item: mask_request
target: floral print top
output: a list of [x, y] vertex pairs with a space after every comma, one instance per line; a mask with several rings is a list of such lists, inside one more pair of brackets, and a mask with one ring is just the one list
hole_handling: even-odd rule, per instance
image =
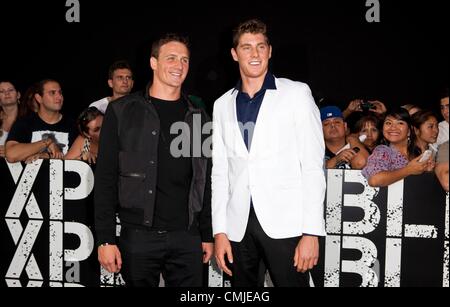
[[381, 172], [386, 171], [392, 171], [400, 169], [408, 165], [409, 161], [406, 157], [402, 155], [399, 151], [392, 146], [380, 145], [375, 148], [372, 154], [368, 159], [367, 165], [362, 171], [362, 175], [367, 179]]

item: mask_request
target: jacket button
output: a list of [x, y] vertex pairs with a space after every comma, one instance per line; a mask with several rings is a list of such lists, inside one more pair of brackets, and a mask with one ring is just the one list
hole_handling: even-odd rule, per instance
[[150, 164], [153, 165], [156, 163], [152, 160], [151, 162], [150, 160]]
[[153, 194], [153, 191], [151, 190], [150, 189], [148, 193], [150, 194]]
[[145, 221], [144, 223], [147, 225], [151, 224], [150, 223], [150, 221]]
[[152, 135], [155, 136], [157, 135], [157, 131], [152, 131]]

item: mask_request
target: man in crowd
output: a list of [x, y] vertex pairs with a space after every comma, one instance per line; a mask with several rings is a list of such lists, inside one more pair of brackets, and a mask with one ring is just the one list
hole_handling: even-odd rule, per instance
[[320, 109], [321, 115], [322, 125], [326, 148], [325, 154], [326, 168], [329, 169], [357, 169], [359, 170], [365, 167], [369, 154], [364, 145], [354, 136], [347, 136], [347, 126], [342, 113], [338, 107], [334, 106], [327, 106]]
[[449, 140], [449, 95], [448, 88], [446, 88], [442, 94], [441, 97], [440, 101], [440, 105], [441, 113], [444, 119], [444, 121], [440, 122], [439, 125], [439, 133], [436, 145], [439, 146]]
[[108, 80], [108, 84], [112, 91], [112, 96], [106, 97], [93, 103], [89, 106], [96, 107], [101, 113], [105, 114], [107, 108], [110, 102], [111, 102], [127, 95], [132, 91], [134, 84], [133, 75], [131, 67], [128, 62], [124, 61], [117, 61], [111, 65], [109, 69]]
[[60, 84], [56, 80], [47, 79], [40, 82], [37, 86], [37, 91], [35, 98], [39, 106], [38, 112], [18, 120], [14, 124], [8, 136], [6, 144], [6, 157], [8, 161], [12, 163], [21, 161], [32, 162], [37, 159], [43, 158], [62, 159], [70, 147], [77, 136], [77, 132], [74, 121], [61, 114], [64, 100]]

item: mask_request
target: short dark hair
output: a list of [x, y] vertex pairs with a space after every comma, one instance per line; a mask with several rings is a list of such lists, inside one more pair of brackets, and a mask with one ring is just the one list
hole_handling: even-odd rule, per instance
[[60, 84], [59, 82], [53, 79], [44, 79], [36, 84], [36, 88], [35, 89], [37, 94], [40, 94], [38, 95], [43, 96], [44, 92], [44, 88], [47, 83], [55, 83]]
[[162, 46], [168, 43], [173, 42], [178, 42], [184, 44], [188, 50], [189, 52], [190, 48], [190, 45], [189, 38], [186, 36], [176, 33], [167, 33], [152, 44], [151, 57], [153, 57], [157, 59], [159, 56], [160, 50]]
[[242, 35], [246, 33], [257, 34], [263, 34], [266, 40], [267, 44], [271, 45], [270, 44], [270, 43], [267, 32], [267, 28], [266, 24], [258, 19], [251, 19], [240, 24], [234, 29], [233, 34], [233, 48], [235, 48], [236, 49], [239, 44], [239, 41]]
[[96, 107], [88, 107], [88, 108], [82, 111], [77, 120], [77, 123], [78, 129], [81, 135], [87, 135], [89, 131], [88, 127], [87, 126], [91, 121], [95, 119], [99, 116], [103, 116], [103, 112], [102, 114]]
[[109, 80], [112, 80], [114, 75], [114, 73], [116, 70], [123, 69], [128, 69], [133, 75], [133, 72], [130, 64], [125, 60], [120, 60], [115, 62], [109, 67], [108, 76]]

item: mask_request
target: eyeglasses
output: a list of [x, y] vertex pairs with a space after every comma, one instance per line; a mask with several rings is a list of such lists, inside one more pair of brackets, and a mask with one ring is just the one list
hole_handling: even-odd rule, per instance
[[446, 105], [441, 105], [440, 108], [442, 110], [449, 109], [449, 104], [444, 104]]

